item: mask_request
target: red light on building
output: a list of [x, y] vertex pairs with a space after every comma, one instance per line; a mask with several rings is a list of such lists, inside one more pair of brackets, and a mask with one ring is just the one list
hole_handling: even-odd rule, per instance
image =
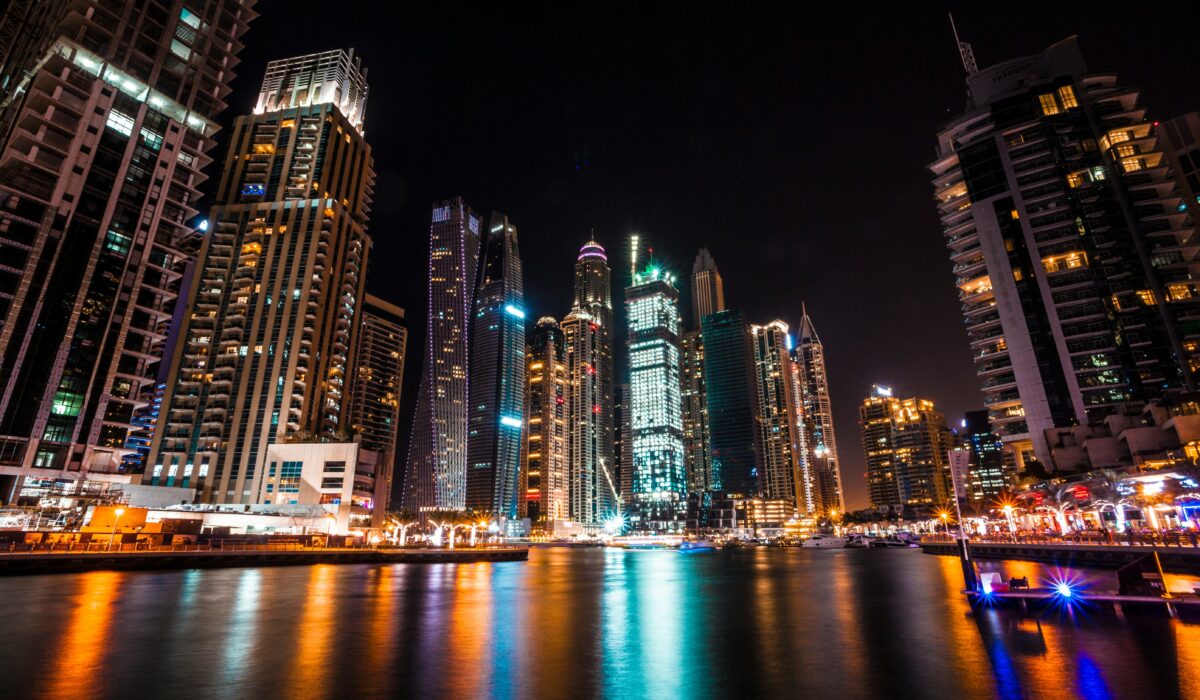
[[598, 414], [601, 413], [601, 406], [599, 405], [594, 405], [592, 410], [594, 414]]

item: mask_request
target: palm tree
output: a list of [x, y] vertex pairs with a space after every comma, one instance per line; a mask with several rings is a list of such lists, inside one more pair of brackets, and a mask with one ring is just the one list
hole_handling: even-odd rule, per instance
[[429, 524], [434, 526], [433, 544], [440, 546], [441, 542], [441, 532], [443, 528], [451, 528], [451, 549], [453, 545], [453, 531], [452, 526], [459, 512], [455, 510], [441, 509], [437, 509], [429, 513], [426, 517]]
[[1074, 487], [1062, 484], [1057, 485], [1049, 485], [1042, 491], [1043, 497], [1042, 504], [1037, 509], [1052, 513], [1062, 535], [1068, 535], [1069, 529], [1066, 515], [1077, 507]]
[[387, 523], [387, 529], [393, 531], [399, 531], [400, 542], [400, 546], [406, 546], [408, 529], [420, 523], [415, 513], [408, 509], [404, 509], [396, 513], [389, 513]]
[[1008, 523], [1010, 534], [1015, 534], [1017, 529], [1013, 515], [1020, 506], [1018, 496], [1011, 491], [1005, 490], [1000, 493], [993, 502], [993, 509], [1003, 513]]
[[1088, 484], [1088, 489], [1092, 499], [1092, 504], [1096, 507], [1098, 514], [1102, 514], [1105, 510], [1111, 509], [1114, 513], [1118, 532], [1123, 532], [1126, 528], [1125, 508], [1134, 504], [1122, 494], [1119, 488], [1120, 479], [1118, 474], [1112, 470], [1101, 470], [1098, 474], [1096, 479]]

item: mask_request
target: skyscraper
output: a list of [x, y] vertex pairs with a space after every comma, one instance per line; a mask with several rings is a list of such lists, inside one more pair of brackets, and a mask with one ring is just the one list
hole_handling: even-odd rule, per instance
[[694, 330], [683, 334], [681, 338], [682, 366], [682, 401], [686, 473], [689, 492], [711, 491], [713, 477], [711, 459], [709, 453], [709, 435], [706, 393], [704, 375], [704, 345], [701, 330]]
[[582, 247], [576, 261], [573, 306], [561, 323], [566, 347], [569, 389], [567, 398], [568, 408], [571, 518], [585, 524], [599, 524], [615, 509], [617, 485], [614, 462], [613, 381], [611, 274], [605, 251], [596, 241], [590, 241]]
[[354, 350], [355, 368], [350, 385], [352, 430], [359, 435], [361, 447], [378, 452], [378, 471], [376, 481], [375, 513], [380, 526], [390, 497], [393, 476], [398, 457], [396, 448], [399, 424], [399, 409], [402, 392], [407, 336], [403, 309], [368, 293], [364, 298], [359, 331]]
[[802, 317], [797, 339], [793, 352], [798, 379], [801, 385], [802, 410], [807, 431], [807, 452], [812, 461], [811, 471], [815, 482], [817, 508], [825, 514], [832, 510], [844, 511], [842, 483], [823, 345], [816, 332], [805, 305], [802, 303]]
[[504, 214], [493, 212], [481, 253], [475, 293], [471, 343], [466, 507], [510, 519], [516, 518], [519, 507], [520, 454], [522, 441], [525, 380], [525, 318], [522, 270], [516, 229]]
[[801, 467], [801, 449], [804, 439], [797, 433], [802, 429], [801, 418], [796, 411], [799, 407], [795, 398], [798, 387], [789, 350], [788, 325], [782, 321], [776, 320], [764, 325], [751, 325], [756, 399], [759, 424], [759, 453], [762, 459], [761, 489], [768, 498], [793, 500], [803, 512], [813, 510], [807, 496], [812, 490]]
[[705, 316], [702, 321], [702, 334], [704, 342], [704, 370], [712, 471], [711, 490], [748, 495], [756, 494], [760, 491], [761, 459], [759, 448], [757, 405], [751, 335], [745, 318], [741, 310], [731, 309]]
[[694, 330], [700, 329], [703, 317], [721, 311], [725, 310], [725, 298], [722, 278], [710, 253], [706, 248], [701, 248], [693, 264], [691, 287], [691, 296]]
[[1114, 74], [1088, 72], [1075, 38], [1068, 38], [1038, 54], [1007, 61], [968, 76], [968, 108], [939, 131], [937, 158], [929, 167], [977, 371], [992, 426], [1022, 459], [1033, 456], [1051, 465], [1047, 429], [1098, 422], [1108, 415], [1124, 412], [1177, 387], [1195, 388], [1194, 373], [1200, 351], [1200, 322], [1195, 321], [1200, 292], [1193, 280], [1200, 274], [1200, 250], [1191, 243], [1197, 232], [1137, 89], [1121, 84]]
[[430, 232], [429, 301], [424, 359], [405, 476], [403, 503], [406, 508], [418, 513], [435, 509], [462, 509], [466, 506], [468, 409], [468, 355], [473, 288], [480, 242], [480, 220], [460, 197], [436, 204], [432, 212]]
[[962, 426], [963, 448], [969, 453], [968, 470], [966, 483], [959, 483], [959, 489], [965, 491], [967, 499], [990, 506], [1006, 490], [1012, 487], [1015, 480], [1010, 465], [1006, 459], [1001, 439], [991, 430], [987, 411], [971, 411], [966, 413]]
[[614, 394], [615, 418], [615, 459], [618, 466], [617, 472], [618, 490], [621, 504], [627, 505], [633, 502], [633, 475], [632, 430], [629, 407], [630, 393], [630, 386], [627, 382], [616, 386], [616, 390]]
[[949, 470], [949, 451], [951, 447], [951, 435], [943, 414], [935, 410], [933, 401], [917, 398], [900, 399], [893, 397], [891, 388], [875, 386], [871, 395], [864, 399], [859, 411], [863, 434], [863, 446], [866, 457], [868, 491], [871, 507], [901, 506], [930, 507], [942, 505], [951, 499], [953, 492]]
[[520, 517], [529, 517], [534, 525], [546, 525], [570, 519], [570, 482], [567, 411], [568, 375], [564, 338], [557, 322], [551, 316], [539, 319], [531, 334], [526, 355], [526, 374], [525, 419], [527, 427], [524, 436], [522, 481], [523, 507]]
[[629, 403], [633, 466], [633, 492], [641, 528], [652, 530], [682, 530], [686, 514], [686, 483], [681, 394], [681, 354], [679, 344], [680, 322], [677, 291], [670, 274], [652, 263], [633, 276], [632, 283], [625, 291], [628, 338], [630, 393]]
[[254, 13], [252, 1], [161, 2], [150, 8], [128, 0], [60, 0], [42, 3], [12, 2], [0, 17], [0, 81], [4, 82], [0, 112], [0, 229], [5, 254], [0, 287], [0, 501], [18, 497], [25, 479], [85, 480], [91, 474], [119, 474], [133, 417], [154, 382], [169, 319], [189, 257], [190, 226], [217, 128], [214, 119], [225, 107], [240, 42]]
[[[268, 446], [280, 441], [345, 440], [351, 426], [348, 378], [354, 377], [352, 354], [359, 328], [370, 239], [365, 231], [374, 176], [370, 149], [363, 136], [362, 109], [368, 91], [360, 64], [351, 52], [336, 50], [269, 62], [254, 112], [235, 121], [206, 240], [201, 250], [189, 299], [190, 314], [184, 318], [148, 463], [153, 470], [142, 477], [151, 484], [196, 487], [201, 503], [254, 503], [258, 498]], [[373, 499], [373, 485], [364, 502]]]

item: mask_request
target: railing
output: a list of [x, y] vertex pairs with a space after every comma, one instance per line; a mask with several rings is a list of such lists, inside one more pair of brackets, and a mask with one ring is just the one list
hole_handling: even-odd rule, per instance
[[[1162, 532], [1150, 531], [1140, 532], [1129, 530], [1124, 533], [1110, 532], [1085, 532], [1071, 533], [1065, 536], [1041, 533], [1023, 532], [1013, 534], [967, 535], [969, 543], [1003, 544], [1070, 545], [1129, 547], [1155, 546], [1200, 548], [1200, 534], [1193, 530], [1185, 532], [1172, 531]], [[957, 539], [957, 535], [937, 534], [929, 534], [922, 537], [922, 542], [953, 544]]]
[[374, 547], [369, 545], [337, 547], [311, 546], [296, 542], [264, 544], [216, 541], [207, 543], [183, 543], [167, 545], [157, 545], [143, 542], [133, 543], [110, 543], [106, 541], [84, 543], [73, 542], [61, 543], [11, 543], [0, 545], [0, 556], [42, 553], [69, 554], [102, 554], [146, 552], [150, 553], [213, 552], [310, 552], [317, 553], [340, 552], [367, 552], [371, 551], [392, 552], [417, 551], [506, 551], [522, 549], [517, 545], [497, 544], [458, 545], [452, 550], [447, 547], [438, 548], [420, 545], [403, 547], [387, 545]]

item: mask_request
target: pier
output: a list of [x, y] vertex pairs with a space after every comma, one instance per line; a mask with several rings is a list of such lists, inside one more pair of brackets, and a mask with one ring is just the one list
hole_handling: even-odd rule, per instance
[[321, 564], [464, 563], [525, 561], [528, 557], [528, 547], [491, 547], [448, 549], [420, 548], [331, 548], [259, 545], [214, 545], [171, 547], [125, 547], [112, 550], [52, 550], [14, 551], [0, 553], [0, 576], [83, 572], [101, 570], [157, 570], [242, 567], [293, 566]]
[[[981, 560], [1020, 560], [1052, 564], [1065, 567], [1092, 567], [1116, 569], [1135, 563], [1149, 553], [1157, 552], [1164, 572], [1176, 574], [1200, 574], [1200, 548], [1184, 544], [1178, 545], [1083, 542], [1077, 543], [1059, 540], [1022, 541], [997, 538], [976, 539], [972, 537], [969, 541], [970, 557]], [[959, 556], [959, 550], [955, 540], [947, 537], [927, 536], [921, 540], [921, 549], [928, 554]]]

